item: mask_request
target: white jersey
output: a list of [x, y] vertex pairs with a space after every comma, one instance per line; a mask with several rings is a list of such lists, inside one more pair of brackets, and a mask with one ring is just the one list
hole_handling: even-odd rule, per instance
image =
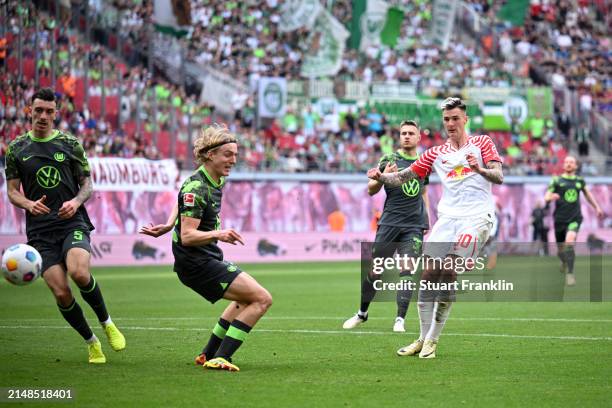
[[443, 186], [443, 191], [441, 199], [438, 205], [438, 216], [444, 216], [452, 218], [470, 218], [494, 214], [494, 202], [492, 194], [492, 184], [482, 176], [472, 171], [466, 159], [467, 153], [472, 153], [477, 159], [480, 166], [484, 167], [490, 161], [502, 161], [493, 142], [489, 136], [485, 135], [469, 136], [467, 143], [457, 150], [448, 141], [442, 145], [430, 148], [424, 153], [410, 167], [419, 177], [423, 178], [435, 170], [439, 177]]

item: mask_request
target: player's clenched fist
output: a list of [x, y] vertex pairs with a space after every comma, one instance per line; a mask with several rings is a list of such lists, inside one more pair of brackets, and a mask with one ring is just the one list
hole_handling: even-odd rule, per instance
[[381, 175], [382, 174], [378, 168], [373, 168], [369, 170], [368, 170], [367, 174], [368, 178], [375, 180], [379, 180]]
[[473, 171], [477, 173], [481, 173], [481, 168], [476, 157], [471, 153], [470, 153], [466, 155], [466, 157], [468, 164]]

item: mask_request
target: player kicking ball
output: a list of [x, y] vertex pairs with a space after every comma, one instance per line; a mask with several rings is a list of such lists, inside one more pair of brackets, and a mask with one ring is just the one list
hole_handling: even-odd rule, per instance
[[[368, 170], [368, 177], [381, 182], [386, 186], [398, 186], [409, 180], [418, 178], [423, 179], [435, 170], [443, 185], [443, 192], [438, 207], [438, 219], [432, 229], [424, 249], [425, 267], [421, 278], [426, 284], [456, 282], [456, 272], [453, 266], [458, 258], [476, 257], [480, 253], [490, 234], [494, 219], [494, 202], [491, 190], [492, 183], [499, 184], [503, 182], [501, 159], [492, 140], [486, 135], [470, 136], [464, 131], [467, 121], [466, 106], [460, 98], [447, 98], [442, 104], [443, 124], [449, 140], [442, 145], [430, 148], [408, 168], [398, 173], [381, 173], [378, 167]], [[448, 317], [455, 295], [454, 290], [420, 290], [418, 302], [420, 325], [420, 337], [411, 344], [398, 350], [398, 355], [403, 356], [419, 354], [419, 358], [435, 358], [438, 340]]]
[[83, 338], [88, 346], [88, 362], [94, 364], [106, 363], [106, 359], [99, 340], [92, 331], [70, 288], [68, 277], [79, 287], [82, 297], [94, 311], [107, 336], [113, 350], [120, 351], [126, 348], [125, 338], [112, 321], [107, 309], [99, 285], [89, 270], [91, 249], [89, 233], [94, 229], [83, 204], [90, 198], [93, 190], [88, 161], [82, 146], [75, 137], [53, 128], [57, 107], [54, 91], [49, 88], [43, 88], [32, 94], [30, 110], [32, 121], [32, 130], [16, 138], [9, 146], [6, 158], [6, 172], [8, 198], [13, 205], [26, 210], [26, 227], [28, 244], [37, 249], [42, 258], [42, 277], [52, 292], [62, 316]]
[[581, 191], [599, 218], [603, 217], [604, 213], [587, 187], [584, 178], [575, 175], [578, 167], [576, 158], [572, 156], [566, 156], [563, 166], [564, 172], [560, 177], [554, 177], [549, 186], [544, 198], [547, 203], [555, 201], [554, 220], [555, 234], [558, 250], [558, 255], [561, 260], [561, 272], [566, 274], [566, 285], [573, 287], [576, 283], [574, 271], [575, 252], [574, 244], [583, 219], [581, 211], [580, 196]]
[[[421, 255], [423, 236], [429, 226], [428, 203], [426, 188], [428, 181], [427, 176], [424, 180], [417, 179], [398, 187], [385, 187], [386, 198], [382, 214], [379, 221], [373, 249], [373, 256], [385, 258], [391, 257], [396, 253], [401, 256], [405, 255], [411, 258], [415, 258]], [[420, 138], [420, 131], [416, 122], [410, 120], [400, 123], [400, 149], [391, 154], [383, 156], [379, 162], [379, 170], [387, 173], [393, 173], [408, 167], [418, 159], [417, 148]], [[343, 329], [352, 329], [368, 320], [368, 309], [376, 293], [374, 282], [380, 278], [371, 273], [362, 281], [361, 294], [361, 303], [359, 311], [352, 317], [345, 321], [343, 325]], [[393, 332], [405, 332], [404, 323], [412, 293], [409, 289], [397, 290], [397, 312], [393, 328]], [[368, 194], [372, 196], [378, 193], [384, 186], [381, 182], [374, 180], [368, 180]], [[412, 274], [412, 270], [404, 270], [399, 273], [401, 278], [406, 279]]]
[[257, 281], [234, 264], [224, 260], [223, 251], [217, 246], [218, 241], [244, 245], [243, 237], [232, 229], [222, 230], [219, 214], [221, 209], [222, 189], [231, 169], [236, 163], [238, 147], [236, 138], [225, 127], [212, 126], [203, 130], [194, 143], [194, 156], [201, 165], [183, 184], [178, 196], [178, 203], [173, 210], [166, 224], [144, 227], [139, 232], [156, 237], [161, 236], [174, 228], [172, 248], [175, 259], [174, 268], [181, 282], [212, 303], [224, 298], [230, 301], [214, 328], [209, 341], [195, 360], [196, 364], [201, 365], [208, 369], [239, 371], [239, 367], [232, 363], [231, 357], [246, 339], [247, 335], [272, 304], [272, 296]]

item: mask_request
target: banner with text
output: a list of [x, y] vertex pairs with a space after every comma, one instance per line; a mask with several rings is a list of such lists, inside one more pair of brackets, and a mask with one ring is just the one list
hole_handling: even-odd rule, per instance
[[[374, 233], [311, 233], [299, 234], [277, 233], [242, 233], [246, 246], [237, 246], [221, 243], [225, 258], [237, 263], [312, 261], [358, 261], [361, 255], [361, 242], [374, 239]], [[171, 233], [158, 239], [136, 234], [118, 235], [91, 234], [92, 266], [125, 266], [172, 265], [174, 261], [171, 245]], [[14, 236], [0, 235], [0, 253], [11, 245], [26, 241], [26, 236]]]
[[170, 159], [156, 161], [140, 158], [133, 158], [129, 159], [119, 158], [90, 158], [89, 161], [91, 169], [94, 188], [97, 191], [146, 191], [153, 192], [176, 191], [179, 172], [175, 161]]
[[432, 13], [433, 17], [430, 34], [432, 41], [443, 50], [447, 50], [454, 27], [455, 15], [457, 4], [457, 0], [434, 0], [433, 9]]
[[[383, 209], [385, 196], [382, 192], [372, 197], [368, 196], [366, 183], [357, 182], [239, 181], [229, 180], [224, 190], [221, 217], [223, 228], [233, 228], [242, 233], [293, 233], [298, 239], [303, 233], [325, 233], [330, 231], [329, 215], [338, 210], [344, 215], [343, 233], [371, 233], [375, 228], [372, 222], [375, 212]], [[177, 190], [157, 191], [134, 190], [124, 191], [96, 191], [86, 205], [97, 234], [110, 235], [124, 235], [137, 234], [139, 227], [152, 223], [157, 224], [165, 222], [177, 199]], [[529, 242], [533, 232], [530, 217], [537, 202], [542, 200], [547, 187], [544, 183], [532, 184], [506, 184], [492, 188], [499, 206], [499, 240], [503, 242]], [[609, 204], [612, 200], [612, 184], [589, 184], [589, 189], [607, 213], [607, 218], [599, 219], [585, 200], [581, 200], [583, 219], [577, 240], [585, 243], [590, 234], [612, 243], [612, 219]], [[0, 228], [0, 234], [15, 236], [25, 234], [25, 212], [11, 205], [6, 194], [6, 185], [3, 168], [0, 172]], [[436, 209], [442, 193], [441, 185], [433, 182], [427, 189], [430, 202], [431, 226], [437, 220]], [[552, 211], [549, 211], [545, 223], [549, 228], [549, 240], [554, 241]]]

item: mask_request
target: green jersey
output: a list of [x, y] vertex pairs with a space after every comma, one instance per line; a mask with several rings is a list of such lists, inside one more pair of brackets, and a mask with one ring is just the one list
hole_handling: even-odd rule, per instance
[[26, 232], [29, 237], [33, 234], [54, 230], [61, 230], [71, 228], [80, 228], [90, 232], [94, 228], [90, 221], [85, 207], [81, 205], [73, 217], [69, 219], [59, 219], [58, 212], [64, 202], [72, 200], [79, 193], [81, 177], [90, 177], [90, 168], [84, 149], [78, 140], [73, 136], [55, 129], [48, 138], [42, 139], [34, 138], [31, 131], [20, 136], [10, 143], [7, 151], [5, 172], [7, 180], [14, 179], [19, 179], [22, 185], [24, 194], [27, 199], [35, 201], [46, 195], [45, 205], [51, 210], [49, 214], [34, 216], [26, 211]]
[[184, 263], [191, 263], [207, 258], [212, 258], [223, 261], [223, 253], [215, 241], [206, 245], [198, 246], [184, 246], [181, 242], [181, 216], [200, 219], [198, 231], [212, 231], [220, 229], [220, 213], [222, 197], [222, 188], [225, 181], [222, 177], [219, 183], [215, 182], [202, 165], [195, 173], [185, 180], [178, 195], [178, 215], [173, 234], [173, 252], [175, 256], [175, 270], [179, 271], [184, 268]]
[[548, 187], [548, 191], [558, 194], [560, 197], [556, 202], [554, 213], [554, 219], [556, 224], [569, 223], [575, 221], [582, 222], [582, 217], [580, 205], [580, 193], [583, 192], [586, 185], [584, 178], [577, 176], [561, 176], [559, 177], [554, 177]]
[[[424, 201], [422, 197], [422, 193], [424, 186], [430, 182], [427, 176], [424, 180], [419, 178], [408, 181], [399, 187], [391, 187], [385, 186], [386, 198], [381, 218], [378, 224], [383, 225], [402, 227], [412, 227], [427, 229], [429, 222]], [[391, 154], [383, 156], [379, 162], [379, 168], [382, 173], [388, 163], [395, 163], [400, 171], [410, 166], [419, 156], [410, 157], [405, 155], [402, 151], [399, 150]]]

